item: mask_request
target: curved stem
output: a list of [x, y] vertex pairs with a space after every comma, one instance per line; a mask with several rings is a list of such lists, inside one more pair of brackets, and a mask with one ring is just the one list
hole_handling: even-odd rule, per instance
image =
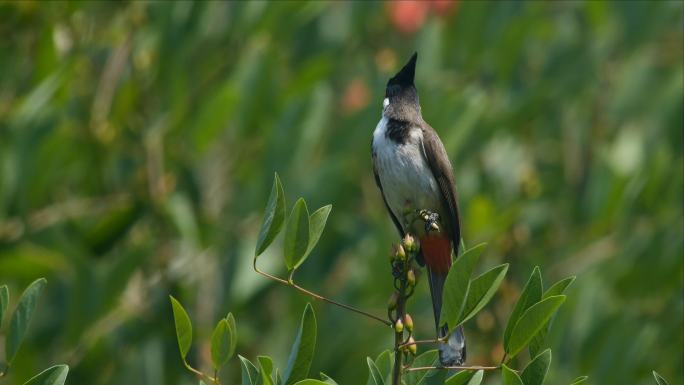
[[283, 285], [291, 287], [307, 295], [314, 298], [337, 306], [356, 313], [367, 317], [382, 323], [388, 326], [393, 326], [390, 322], [384, 319], [354, 307], [336, 301], [310, 291], [296, 284], [292, 277], [294, 272], [291, 273], [288, 280], [283, 279], [265, 272], [259, 270], [256, 264], [256, 257], [253, 263], [253, 267], [256, 272]]
[[434, 366], [429, 366], [427, 367], [414, 367], [405, 369], [405, 371], [416, 371], [435, 370], [439, 370], [443, 369], [447, 370], [451, 369], [464, 370], [496, 370], [500, 368], [499, 366], [438, 366], [440, 367]]
[[217, 385], [220, 385], [220, 382], [217, 377], [212, 377], [194, 368], [190, 365], [184, 360], [183, 361], [183, 362], [186, 368], [200, 378], [204, 378], [213, 383]]

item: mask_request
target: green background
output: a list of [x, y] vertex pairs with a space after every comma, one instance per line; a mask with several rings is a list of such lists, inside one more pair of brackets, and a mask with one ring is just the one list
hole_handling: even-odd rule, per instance
[[[379, 118], [386, 81], [415, 50], [419, 52], [416, 80], [424, 117], [439, 132], [454, 166], [466, 244], [489, 242], [479, 270], [510, 261], [509, 274], [491, 305], [466, 325], [470, 364], [488, 364], [500, 361], [502, 328], [533, 265], [540, 265], [546, 284], [569, 275], [578, 276], [551, 330], [552, 362], [549, 383], [563, 384], [580, 375], [589, 375], [591, 384], [651, 384], [653, 368], [675, 384], [683, 382], [683, 295], [683, 51], [683, 2], [479, 2], [402, 4], [280, 1], [270, 3], [26, 2], [0, 3], [0, 282], [10, 285], [13, 307], [23, 287], [41, 275], [49, 279], [26, 341], [5, 383], [17, 384], [54, 363], [70, 364], [68, 384], [189, 384], [197, 381], [181, 366], [168, 296], [172, 293], [186, 306], [195, 325], [195, 343], [189, 357], [194, 365], [209, 369], [209, 337], [215, 322], [232, 310], [239, 330], [238, 352], [253, 360], [257, 354], [272, 354], [282, 369], [307, 298], [253, 274], [251, 258], [274, 171], [282, 177], [289, 209], [299, 195], [314, 209], [332, 202], [333, 209], [320, 243], [296, 276], [303, 286], [382, 315], [391, 287], [387, 257], [396, 235], [372, 178], [369, 140]], [[323, 370], [344, 385], [366, 383], [365, 358], [392, 346], [392, 332], [352, 313], [315, 302], [320, 333], [312, 373]], [[425, 282], [409, 305], [420, 337], [432, 337], [433, 323]], [[263, 268], [284, 275], [280, 239], [260, 259]], [[238, 383], [240, 365], [233, 359], [222, 374], [226, 384]]]

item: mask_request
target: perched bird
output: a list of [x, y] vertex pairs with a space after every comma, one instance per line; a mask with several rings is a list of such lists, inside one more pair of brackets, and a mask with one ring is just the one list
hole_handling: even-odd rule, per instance
[[[381, 119], [374, 130], [372, 142], [372, 156], [375, 179], [390, 215], [401, 236], [409, 233], [419, 238], [420, 244], [419, 264], [426, 265], [438, 337], [445, 337], [449, 331], [448, 325], [439, 328], [443, 288], [452, 260], [452, 253], [456, 255], [460, 239], [459, 211], [452, 167], [443, 144], [434, 129], [423, 119], [417, 91], [414, 82], [417, 53], [414, 53], [408, 62], [387, 84]], [[458, 327], [449, 337], [446, 343], [440, 344], [439, 351], [440, 361], [443, 366], [463, 365], [466, 357], [465, 339], [462, 327]]]

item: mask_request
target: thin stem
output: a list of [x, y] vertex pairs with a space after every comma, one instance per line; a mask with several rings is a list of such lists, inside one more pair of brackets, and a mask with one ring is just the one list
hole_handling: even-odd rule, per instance
[[212, 377], [194, 368], [190, 365], [184, 360], [183, 361], [183, 362], [185, 366], [188, 370], [192, 372], [196, 375], [201, 378], [204, 378], [213, 383], [217, 385], [220, 385], [220, 382], [217, 377]]
[[382, 323], [388, 326], [393, 326], [390, 322], [384, 319], [359, 309], [336, 301], [310, 291], [294, 283], [291, 273], [289, 281], [259, 270], [257, 267], [255, 257], [253, 267], [255, 271], [263, 276], [287, 286], [291, 287], [309, 296], [348, 310], [367, 317]]
[[443, 369], [447, 370], [451, 369], [464, 370], [496, 370], [500, 368], [499, 366], [438, 366], [428, 366], [426, 367], [414, 367], [405, 369], [405, 371], [416, 371], [435, 370], [439, 370]]
[[507, 354], [508, 353], [504, 352], [502, 359], [500, 363], [500, 365], [502, 365], [506, 362]]
[[[438, 339], [420, 340], [416, 340], [410, 343], [410, 346], [411, 345], [415, 345], [437, 343], [443, 343], [446, 341], [445, 340], [441, 338], [436, 338]], [[409, 343], [405, 342], [398, 347], [402, 348], [409, 345]]]
[[[401, 385], [402, 365], [403, 355], [400, 347], [403, 342], [403, 331], [401, 332], [395, 332], [395, 354], [394, 367], [392, 379], [392, 385]], [[403, 319], [405, 315], [405, 309], [407, 281], [406, 279], [401, 279], [401, 285], [400, 283], [399, 293], [396, 310], [396, 319]], [[405, 265], [403, 274], [405, 274], [406, 267]]]

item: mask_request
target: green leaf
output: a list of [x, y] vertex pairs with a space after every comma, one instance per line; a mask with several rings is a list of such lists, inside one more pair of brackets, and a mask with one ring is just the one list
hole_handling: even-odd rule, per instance
[[[406, 372], [404, 376], [405, 381], [406, 385], [419, 385], [423, 383], [428, 376], [432, 376], [437, 371], [433, 369], [434, 370], [414, 371]], [[435, 366], [438, 360], [438, 352], [435, 348], [435, 350], [430, 350], [416, 357], [412, 365], [412, 366], [417, 367]]]
[[69, 369], [68, 365], [55, 365], [45, 370], [28, 380], [24, 385], [62, 385], [65, 383]]
[[187, 313], [181, 304], [173, 296], [169, 296], [171, 301], [179, 350], [180, 350], [181, 357], [184, 362], [192, 344], [192, 323]]
[[388, 350], [385, 350], [379, 354], [375, 361], [375, 363], [381, 374], [386, 384], [387, 383], [391, 382], [392, 369], [393, 365], [393, 353]]
[[229, 357], [232, 357], [234, 355], [237, 345], [237, 329], [235, 319], [232, 313], [228, 313], [226, 319], [228, 326], [228, 330], [230, 334], [230, 344]]
[[297, 385], [327, 385], [330, 383], [315, 379], [305, 379], [294, 384]]
[[315, 315], [311, 305], [307, 304], [303, 314], [299, 329], [291, 350], [284, 376], [284, 384], [290, 385], [307, 377], [311, 364], [313, 359], [316, 341], [317, 327]]
[[224, 366], [230, 357], [231, 339], [231, 335], [228, 323], [226, 319], [221, 319], [216, 326], [211, 338], [211, 356], [215, 371], [218, 370], [223, 366]]
[[264, 385], [275, 385], [272, 377], [273, 369], [273, 362], [271, 358], [267, 356], [258, 356], [257, 359], [259, 365], [262, 383]]
[[550, 349], [547, 349], [538, 355], [526, 366], [521, 375], [521, 379], [525, 385], [541, 385], [543, 384], [549, 368], [551, 361], [552, 354]]
[[322, 380], [325, 384], [332, 385], [338, 385], [336, 381], [335, 381], [330, 377], [326, 374], [322, 372], [320, 372], [320, 376]]
[[[549, 331], [552, 320], [549, 320], [535, 336], [530, 343], [528, 349], [531, 357], [537, 356], [542, 349]], [[576, 276], [572, 276], [557, 282], [544, 292], [542, 299], [545, 299], [551, 296], [563, 294], [568, 287], [574, 282]]]
[[284, 222], [286, 206], [283, 188], [277, 173], [275, 173], [272, 187], [265, 213], [263, 222], [259, 233], [255, 250], [255, 257], [259, 256], [272, 242], [281, 230]]
[[652, 373], [658, 385], [668, 385], [668, 382], [659, 374], [655, 371], [652, 371]]
[[519, 353], [542, 327], [543, 327], [567, 298], [563, 295], [558, 296], [552, 296], [537, 303], [532, 306], [523, 313], [512, 332], [508, 344], [504, 346], [510, 358], [512, 358]]
[[31, 283], [22, 294], [18, 301], [17, 307], [12, 315], [6, 337], [5, 347], [6, 351], [6, 361], [8, 365], [11, 364], [22, 343], [36, 307], [38, 298], [47, 283], [47, 279], [41, 278]]
[[464, 310], [456, 326], [462, 324], [477, 314], [491, 299], [498, 289], [507, 272], [509, 264], [503, 264], [493, 268], [474, 279], [470, 283]]
[[504, 364], [503, 363], [502, 369], [503, 385], [524, 385], [520, 377], [516, 372], [509, 368]]
[[479, 257], [486, 244], [479, 244], [463, 253], [452, 265], [449, 271], [445, 282], [443, 296], [443, 305], [440, 316], [440, 325], [448, 324], [451, 330], [457, 326], [457, 321], [462, 313], [465, 305], [470, 283], [470, 278]]
[[317, 210], [310, 216], [309, 221], [309, 238], [308, 247], [304, 257], [305, 259], [317, 244], [324, 229], [330, 212], [332, 208], [332, 205], [327, 205], [322, 207]]
[[2, 286], [0, 286], [0, 328], [2, 328], [3, 319], [8, 307], [9, 301], [9, 290], [6, 284]]
[[462, 371], [449, 378], [443, 385], [479, 385], [482, 381], [484, 373], [483, 370], [479, 370], [475, 372], [471, 371]]
[[289, 271], [297, 268], [303, 261], [309, 244], [309, 216], [306, 204], [304, 200], [300, 197], [295, 204], [287, 222], [287, 226], [285, 231], [284, 250], [285, 263]]
[[508, 345], [511, 334], [517, 323], [522, 315], [528, 308], [537, 303], [542, 299], [542, 280], [540, 271], [538, 266], [536, 266], [523, 289], [517, 302], [510, 316], [504, 334], [504, 346]]
[[241, 379], [242, 377], [241, 385], [255, 385], [259, 384], [259, 372], [257, 368], [246, 358], [242, 356], [237, 355], [241, 362]]
[[579, 385], [585, 383], [586, 381], [589, 377], [587, 376], [581, 376], [576, 378], [572, 381], [571, 385]]
[[370, 357], [367, 357], [367, 363], [369, 370], [370, 375], [370, 379], [372, 379], [372, 384], [375, 385], [384, 385], [385, 383], [383, 377], [382, 379], [382, 375], [374, 362]]

